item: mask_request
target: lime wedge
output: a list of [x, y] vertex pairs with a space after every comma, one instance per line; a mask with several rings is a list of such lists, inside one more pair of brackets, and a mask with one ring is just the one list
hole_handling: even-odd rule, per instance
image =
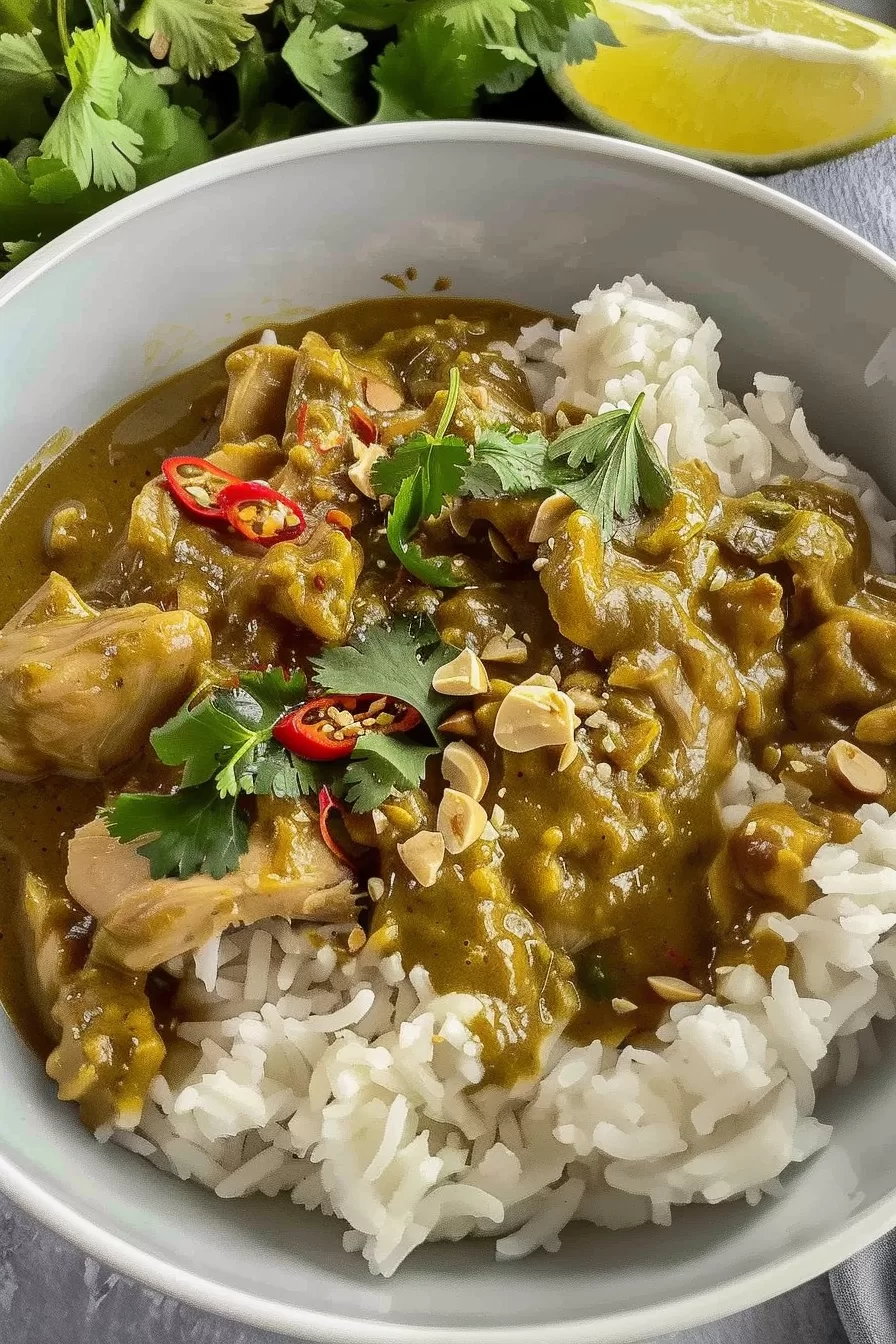
[[600, 47], [595, 58], [548, 75], [557, 93], [578, 117], [601, 131], [687, 153], [744, 172], [762, 173], [803, 165], [860, 148], [896, 132], [896, 31], [872, 20], [809, 0], [673, 0], [669, 3], [650, 3], [645, 0], [591, 0], [596, 13], [610, 24], [621, 47]]

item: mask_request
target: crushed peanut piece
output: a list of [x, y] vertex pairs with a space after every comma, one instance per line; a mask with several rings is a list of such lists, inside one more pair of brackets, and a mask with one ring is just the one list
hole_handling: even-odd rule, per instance
[[424, 887], [431, 887], [435, 882], [445, 854], [445, 839], [440, 831], [423, 830], [411, 836], [408, 840], [397, 847], [399, 856], [411, 875]]
[[360, 493], [369, 499], [377, 498], [377, 493], [372, 483], [371, 476], [374, 463], [386, 455], [384, 450], [376, 444], [367, 445], [363, 454], [347, 471], [347, 475]]
[[529, 533], [529, 542], [533, 544], [541, 543], [553, 538], [553, 534], [576, 507], [573, 500], [566, 494], [556, 493], [541, 501]]
[[368, 880], [367, 888], [369, 896], [374, 903], [378, 902], [383, 896], [385, 892], [385, 883], [381, 877], [372, 876]]
[[[494, 723], [494, 740], [500, 748], [513, 752], [525, 752], [546, 746], [560, 746], [568, 749], [574, 745], [574, 733], [579, 724], [572, 701], [550, 678], [535, 676], [512, 688], [501, 702]], [[566, 764], [576, 755], [574, 749]]]
[[466, 794], [477, 801], [481, 800], [487, 788], [489, 780], [488, 766], [480, 753], [467, 743], [455, 741], [449, 743], [442, 754], [441, 763], [442, 774], [449, 786], [458, 792]]
[[837, 783], [849, 791], [863, 798], [872, 799], [881, 797], [888, 788], [888, 775], [883, 766], [872, 756], [842, 738], [832, 745], [827, 754], [826, 760], [828, 771]]
[[481, 658], [485, 661], [519, 664], [526, 663], [528, 656], [528, 649], [521, 639], [504, 636], [494, 636], [489, 639], [481, 654]]
[[695, 1002], [703, 998], [703, 992], [691, 984], [677, 977], [661, 976], [647, 976], [647, 982], [651, 989], [663, 1000], [670, 1003]]
[[372, 377], [366, 377], [363, 384], [365, 400], [370, 407], [378, 411], [387, 413], [399, 410], [404, 404], [404, 397], [399, 390], [388, 384]]
[[472, 712], [468, 709], [460, 709], [449, 715], [439, 724], [439, 731], [446, 734], [462, 737], [477, 737], [477, 727]]
[[481, 837], [489, 818], [480, 803], [466, 794], [447, 788], [444, 793], [438, 809], [437, 825], [444, 842], [444, 848], [453, 854], [461, 853]]
[[439, 693], [450, 696], [469, 696], [485, 693], [489, 688], [488, 674], [482, 662], [472, 650], [465, 648], [460, 651], [456, 657], [438, 669], [432, 679], [432, 689]]

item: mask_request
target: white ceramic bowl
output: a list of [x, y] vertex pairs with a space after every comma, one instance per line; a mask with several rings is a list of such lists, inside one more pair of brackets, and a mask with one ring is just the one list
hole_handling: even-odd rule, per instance
[[[891, 438], [896, 418], [896, 385], [885, 377], [866, 387], [866, 369], [896, 325], [896, 265], [846, 231], [765, 188], [672, 155], [568, 131], [488, 124], [417, 124], [328, 133], [241, 154], [150, 188], [73, 230], [19, 267], [0, 286], [0, 476], [4, 483], [61, 425], [82, 429], [121, 399], [209, 354], [251, 325], [386, 291], [380, 277], [415, 264], [423, 291], [442, 273], [452, 276], [454, 294], [513, 300], [562, 312], [595, 285], [637, 270], [716, 317], [723, 328], [723, 381], [741, 391], [752, 371], [787, 372], [805, 386], [809, 417], [829, 449], [849, 452], [896, 496]], [[643, 1339], [739, 1310], [819, 1274], [896, 1224], [896, 1049], [841, 1094], [824, 1096], [820, 1113], [836, 1125], [832, 1146], [787, 1179], [783, 1200], [676, 1212], [673, 1231], [651, 1227], [613, 1234], [582, 1227], [568, 1232], [561, 1253], [498, 1267], [490, 1243], [424, 1248], [389, 1281], [370, 1278], [362, 1260], [342, 1253], [340, 1225], [277, 1200], [228, 1202], [162, 1175], [126, 1151], [95, 1145], [70, 1108], [58, 1103], [40, 1065], [3, 1020], [0, 1024], [0, 1184], [32, 1214], [121, 1271], [208, 1310], [307, 1339], [372, 1344], [576, 1344]]]

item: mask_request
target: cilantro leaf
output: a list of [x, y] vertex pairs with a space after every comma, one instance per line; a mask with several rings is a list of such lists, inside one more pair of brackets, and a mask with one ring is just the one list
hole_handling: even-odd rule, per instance
[[244, 672], [240, 674], [240, 688], [248, 693], [262, 709], [262, 723], [270, 729], [284, 713], [302, 703], [305, 696], [307, 681], [302, 670], [295, 670], [287, 676], [282, 668], [276, 667], [262, 672]]
[[140, 70], [130, 64], [122, 85], [119, 118], [141, 136], [143, 143], [143, 156], [136, 168], [137, 187], [142, 187], [172, 174], [207, 161], [213, 156], [212, 146], [200, 123], [200, 117], [191, 109], [172, 105], [167, 93], [158, 83], [158, 71]]
[[415, 14], [427, 14], [440, 17], [459, 42], [468, 50], [496, 49], [510, 59], [526, 55], [521, 51], [517, 35], [517, 19], [529, 9], [528, 0], [414, 0]]
[[324, 690], [333, 693], [356, 694], [372, 693], [390, 695], [411, 705], [420, 713], [436, 742], [440, 741], [438, 726], [456, 702], [432, 689], [432, 678], [437, 670], [456, 656], [457, 650], [443, 643], [431, 621], [399, 619], [388, 626], [373, 626], [346, 646], [327, 647], [312, 661], [316, 683]]
[[469, 44], [440, 18], [417, 23], [401, 32], [399, 40], [390, 44], [384, 49], [372, 71], [372, 81], [381, 99], [374, 122], [422, 119], [442, 119], [465, 118], [472, 116], [477, 92], [494, 69], [486, 49]]
[[394, 497], [387, 521], [387, 538], [391, 549], [407, 570], [427, 584], [440, 587], [460, 587], [466, 583], [450, 556], [425, 557], [419, 546], [411, 540], [421, 521], [438, 516], [446, 498], [456, 493], [461, 483], [468, 460], [468, 450], [463, 440], [445, 435], [456, 410], [460, 389], [460, 374], [456, 366], [449, 371], [449, 385], [438, 427], [434, 435], [420, 432], [412, 436], [397, 448], [391, 459], [381, 458], [374, 465], [372, 479], [375, 488]]
[[340, 11], [340, 22], [366, 30], [382, 30], [400, 23], [407, 11], [407, 0], [342, 0]]
[[144, 0], [130, 22], [129, 27], [148, 40], [158, 32], [170, 41], [168, 60], [173, 70], [186, 70], [192, 78], [198, 79], [234, 65], [239, 57], [238, 43], [249, 41], [255, 31], [243, 16], [263, 14], [268, 8], [272, 0]]
[[25, 136], [42, 134], [49, 126], [50, 118], [45, 100], [62, 89], [36, 38], [32, 33], [16, 34], [0, 32], [0, 139], [19, 140]]
[[322, 127], [324, 116], [312, 103], [306, 101], [294, 108], [273, 102], [265, 104], [254, 119], [251, 130], [237, 121], [214, 137], [213, 148], [216, 157], [261, 145], [278, 142]]
[[619, 46], [610, 26], [595, 14], [590, 0], [527, 0], [526, 12], [518, 17], [518, 29], [520, 40], [527, 52], [537, 59], [543, 70], [549, 73], [560, 68], [569, 61], [573, 63], [592, 58], [598, 44]]
[[394, 788], [411, 788], [416, 786], [424, 776], [428, 759], [439, 751], [437, 747], [418, 744], [396, 735], [365, 734], [358, 739], [345, 772], [346, 800], [354, 812], [368, 812], [379, 806]]
[[270, 740], [257, 749], [239, 777], [239, 784], [242, 792], [256, 795], [272, 795], [279, 798], [297, 798], [308, 795], [316, 795], [325, 784], [333, 788], [335, 772], [332, 766], [307, 761], [291, 753], [278, 742]]
[[[108, 203], [106, 194], [94, 186], [83, 192], [74, 173], [58, 160], [44, 158], [32, 152], [18, 169], [10, 159], [0, 159], [0, 238], [7, 240], [19, 239], [18, 251], [25, 242], [38, 246]], [[30, 142], [29, 147], [37, 148], [36, 142]]]
[[378, 492], [397, 497], [402, 483], [419, 472], [421, 476], [421, 518], [432, 518], [438, 515], [446, 498], [456, 494], [461, 484], [468, 461], [468, 448], [463, 440], [454, 436], [437, 439], [427, 434], [417, 432], [397, 446], [392, 456], [378, 459], [372, 470], [372, 482]]
[[284, 44], [281, 55], [302, 87], [333, 117], [344, 124], [353, 125], [365, 120], [369, 113], [362, 91], [365, 70], [358, 58], [368, 43], [361, 34], [336, 25], [322, 27], [306, 14]]
[[[599, 45], [618, 47], [622, 45], [616, 37], [610, 25], [595, 13], [591, 12], [585, 17], [576, 19], [571, 23], [559, 63], [577, 64], [593, 58]], [[542, 58], [542, 67], [549, 72], [552, 68], [552, 57]]]
[[150, 733], [150, 741], [159, 760], [170, 766], [183, 765], [182, 789], [206, 782], [216, 774], [225, 756], [234, 749], [243, 745], [252, 732], [218, 704], [215, 695], [210, 695], [195, 705], [185, 704], [173, 718]]
[[615, 409], [564, 430], [549, 446], [548, 455], [551, 460], [565, 458], [568, 468], [582, 472], [577, 476], [567, 476], [559, 487], [578, 504], [598, 519], [605, 541], [612, 535], [615, 518], [626, 519], [640, 502], [649, 509], [661, 509], [672, 497], [671, 478], [654, 445], [639, 423], [638, 415], [644, 396], [642, 392], [629, 410]]
[[149, 859], [152, 878], [177, 877], [184, 880], [198, 871], [218, 879], [236, 868], [248, 845], [248, 824], [234, 798], [221, 798], [211, 781], [197, 787], [181, 790], [171, 795], [143, 794], [120, 794], [101, 814], [111, 834], [124, 843], [146, 836], [154, 836], [137, 850]]
[[118, 188], [133, 190], [136, 184], [135, 164], [141, 159], [142, 137], [118, 119], [120, 92], [128, 64], [112, 43], [110, 20], [102, 20], [92, 29], [75, 31], [64, 61], [72, 87], [42, 142], [41, 149], [45, 155], [59, 159], [72, 170], [83, 189], [93, 182], [107, 192]]
[[253, 768], [269, 744], [272, 728], [283, 713], [302, 702], [307, 680], [300, 670], [287, 677], [280, 667], [263, 672], [246, 672], [241, 674], [238, 687], [219, 689], [193, 705], [189, 700], [173, 718], [149, 735], [157, 757], [167, 766], [183, 765], [182, 790], [198, 785], [214, 777], [221, 796], [235, 796], [241, 791], [258, 791], [246, 787], [242, 781], [254, 779]]
[[486, 429], [474, 444], [472, 461], [466, 470], [463, 481], [463, 492], [477, 498], [491, 498], [501, 494], [514, 496], [550, 488], [545, 466], [547, 439], [539, 432], [525, 434], [516, 432], [507, 424]]

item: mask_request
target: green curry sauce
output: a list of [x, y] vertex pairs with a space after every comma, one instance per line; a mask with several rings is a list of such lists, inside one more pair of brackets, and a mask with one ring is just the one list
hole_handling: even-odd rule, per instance
[[[784, 944], [755, 923], [763, 910], [804, 908], [810, 897], [801, 869], [824, 839], [851, 836], [857, 797], [835, 781], [825, 762], [830, 743], [846, 736], [883, 763], [892, 782], [896, 669], [896, 593], [870, 570], [867, 528], [851, 498], [827, 487], [785, 482], [738, 501], [723, 498], [713, 473], [696, 461], [674, 470], [674, 499], [661, 514], [629, 520], [607, 544], [591, 516], [576, 510], [540, 549], [527, 541], [539, 499], [469, 500], [426, 526], [429, 553], [460, 553], [468, 586], [440, 593], [417, 582], [396, 562], [384, 540], [381, 512], [348, 481], [344, 451], [316, 455], [292, 437], [289, 381], [271, 364], [268, 388], [238, 387], [220, 427], [228, 380], [224, 353], [115, 409], [5, 500], [0, 532], [8, 579], [0, 596], [0, 619], [7, 622], [53, 571], [63, 574], [96, 609], [142, 602], [193, 611], [208, 623], [218, 666], [301, 666], [339, 624], [339, 611], [323, 602], [301, 629], [240, 579], [238, 548], [193, 518], [181, 517], [172, 546], [150, 506], [133, 502], [168, 454], [204, 454], [227, 442], [252, 476], [269, 479], [289, 455], [290, 490], [308, 514], [338, 508], [350, 514], [361, 560], [347, 629], [359, 630], [397, 614], [429, 613], [448, 644], [478, 650], [508, 630], [526, 645], [525, 662], [490, 664], [491, 689], [471, 701], [467, 736], [489, 766], [484, 805], [493, 823], [481, 840], [444, 862], [434, 885], [423, 888], [401, 861], [397, 846], [432, 825], [443, 782], [434, 767], [422, 787], [386, 801], [378, 828], [367, 815], [348, 819], [382, 894], [360, 912], [373, 946], [426, 969], [437, 992], [475, 995], [487, 1081], [509, 1085], [538, 1073], [546, 1042], [567, 1026], [579, 1040], [648, 1041], [666, 1009], [647, 977], [673, 977], [712, 992], [716, 967], [747, 960], [766, 972], [787, 956]], [[488, 349], [494, 341], [512, 342], [533, 313], [496, 303], [398, 298], [354, 305], [277, 332], [281, 346], [302, 347], [311, 363], [304, 391], [323, 428], [358, 391], [334, 373], [333, 348], [343, 350], [355, 375], [401, 384], [406, 405], [383, 418], [386, 446], [420, 425], [455, 361], [495, 419], [528, 429], [542, 425], [521, 372]], [[47, 958], [63, 980], [82, 964], [93, 935], [93, 923], [65, 892], [66, 842], [112, 791], [171, 786], [146, 753], [102, 779], [0, 783], [0, 996], [24, 1036], [45, 1054], [58, 1032], [45, 991]], [[494, 745], [494, 717], [511, 686], [535, 674], [553, 677], [581, 706], [578, 756], [561, 774], [554, 747], [514, 755]], [[786, 783], [789, 801], [759, 808], [732, 834], [723, 830], [715, 795], [740, 754]], [[148, 987], [159, 1019], [165, 988], [159, 976]], [[471, 439], [476, 425], [458, 416], [457, 432]], [[880, 801], [896, 804], [893, 783]]]

